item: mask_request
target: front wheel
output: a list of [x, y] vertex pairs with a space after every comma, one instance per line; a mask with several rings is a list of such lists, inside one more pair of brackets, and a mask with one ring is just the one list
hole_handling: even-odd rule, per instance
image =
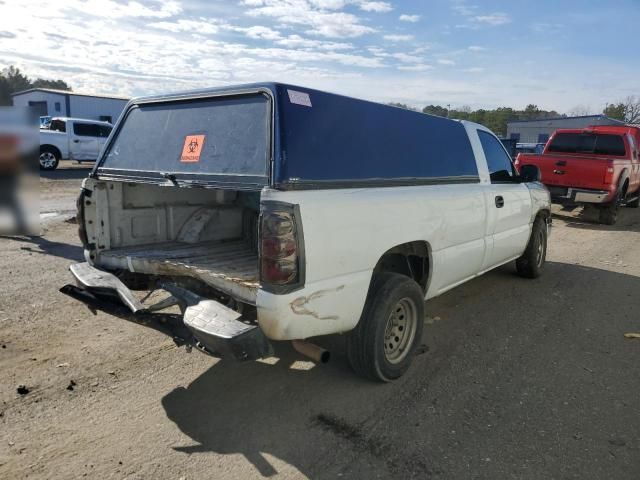
[[416, 348], [421, 340], [424, 320], [424, 294], [420, 286], [410, 278], [397, 273], [381, 273], [374, 277], [364, 310], [359, 322], [355, 329], [349, 333], [347, 340], [347, 354], [350, 365], [357, 374], [376, 381], [388, 382], [398, 378], [406, 372], [412, 363]]
[[539, 216], [534, 222], [531, 235], [526, 249], [522, 256], [516, 260], [516, 268], [519, 275], [528, 278], [538, 278], [541, 274], [546, 260], [547, 244], [547, 228], [546, 221]]

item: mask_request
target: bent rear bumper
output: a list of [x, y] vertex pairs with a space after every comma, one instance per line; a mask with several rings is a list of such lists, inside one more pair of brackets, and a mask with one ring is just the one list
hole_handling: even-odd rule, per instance
[[85, 304], [95, 313], [99, 310], [109, 314], [161, 332], [171, 337], [178, 346], [193, 346], [206, 353], [214, 356], [231, 357], [241, 361], [253, 360], [273, 355], [272, 345], [258, 326], [244, 322], [239, 313], [213, 300], [201, 297], [170, 282], [160, 286], [174, 297], [175, 304], [179, 304], [182, 314], [156, 313], [146, 308], [120, 280], [112, 274], [98, 269], [86, 263], [72, 265], [70, 269], [79, 285], [66, 285], [61, 288], [61, 292]]

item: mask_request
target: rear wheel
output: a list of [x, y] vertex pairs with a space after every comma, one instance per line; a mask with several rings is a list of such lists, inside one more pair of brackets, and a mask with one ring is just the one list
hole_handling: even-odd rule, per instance
[[547, 242], [547, 228], [545, 220], [539, 216], [534, 222], [531, 235], [526, 249], [523, 255], [516, 260], [516, 268], [519, 275], [528, 278], [538, 278], [541, 274], [546, 260]]
[[52, 170], [56, 169], [59, 163], [60, 156], [56, 149], [48, 146], [43, 146], [40, 150], [39, 161], [40, 169], [45, 170]]
[[618, 194], [613, 202], [601, 208], [599, 214], [599, 219], [600, 223], [607, 225], [613, 225], [617, 222], [618, 209], [620, 201], [620, 194]]
[[420, 286], [410, 278], [396, 273], [382, 273], [375, 276], [361, 319], [355, 329], [349, 333], [347, 341], [347, 354], [350, 365], [356, 373], [364, 377], [379, 381], [387, 382], [398, 378], [406, 372], [411, 364], [422, 335], [424, 315], [424, 295]]

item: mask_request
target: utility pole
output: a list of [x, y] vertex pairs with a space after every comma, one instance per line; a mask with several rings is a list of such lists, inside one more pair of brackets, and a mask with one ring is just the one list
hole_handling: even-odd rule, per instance
[[447, 118], [449, 118], [449, 116], [451, 104], [447, 104]]

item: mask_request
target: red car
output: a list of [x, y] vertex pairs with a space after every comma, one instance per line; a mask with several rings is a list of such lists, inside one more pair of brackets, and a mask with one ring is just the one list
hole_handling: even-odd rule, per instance
[[553, 202], [565, 205], [579, 205], [590, 204], [599, 207], [600, 222], [611, 225], [616, 221], [618, 207], [622, 204], [635, 209], [640, 205], [640, 128], [625, 126], [594, 126], [583, 129], [563, 129], [555, 131], [547, 143], [542, 154], [519, 154], [515, 162], [517, 167], [528, 164], [539, 166], [542, 176], [542, 181], [550, 191]]

